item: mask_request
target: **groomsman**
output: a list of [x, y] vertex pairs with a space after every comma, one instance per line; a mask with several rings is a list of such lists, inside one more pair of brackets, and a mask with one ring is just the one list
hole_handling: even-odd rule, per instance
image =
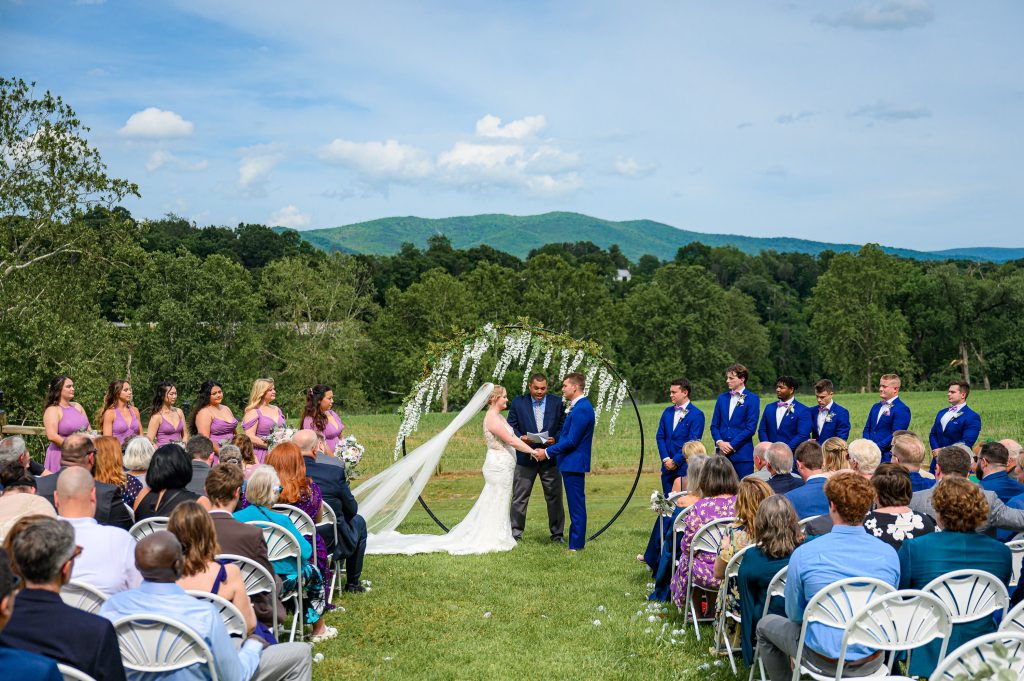
[[799, 385], [796, 379], [790, 376], [779, 376], [776, 382], [775, 389], [778, 401], [767, 405], [764, 410], [757, 433], [761, 442], [781, 442], [787, 444], [793, 452], [803, 442], [809, 439], [812, 427], [810, 410], [804, 405], [795, 400], [794, 394]]
[[890, 462], [891, 456], [892, 436], [895, 431], [904, 430], [909, 430], [911, 419], [911, 411], [908, 406], [899, 399], [899, 391], [901, 387], [901, 380], [897, 374], [885, 374], [880, 377], [879, 390], [881, 401], [873, 405], [871, 409], [864, 427], [862, 436], [866, 439], [872, 440], [879, 448], [882, 454], [881, 463]]
[[757, 430], [758, 419], [760, 412], [760, 403], [757, 395], [747, 390], [746, 383], [749, 373], [743, 365], [735, 364], [726, 369], [726, 382], [729, 390], [719, 395], [716, 402], [711, 423], [711, 433], [716, 445], [716, 451], [730, 459], [740, 479], [754, 472], [753, 468], [753, 446], [752, 439]]
[[[529, 455], [516, 451], [517, 462], [514, 475], [510, 516], [513, 536], [518, 542], [524, 530], [528, 504], [536, 478], [540, 476], [547, 509], [551, 541], [560, 543], [564, 542], [564, 529], [565, 519], [563, 503], [562, 477], [554, 461], [549, 459], [539, 462]], [[509, 406], [508, 422], [517, 436], [536, 447], [544, 447], [556, 443], [564, 420], [564, 412], [561, 398], [548, 393], [548, 381], [544, 374], [536, 373], [530, 376], [528, 387], [529, 393], [514, 398]], [[547, 431], [548, 440], [540, 445], [528, 442], [526, 434], [530, 432], [538, 433]]]
[[833, 401], [834, 387], [832, 382], [827, 379], [821, 379], [815, 385], [815, 391], [818, 409], [812, 411], [812, 438], [821, 443], [832, 437], [838, 437], [848, 442], [851, 428], [848, 410]]
[[705, 423], [705, 417], [702, 411], [690, 402], [691, 385], [686, 378], [678, 378], [670, 383], [669, 394], [672, 405], [665, 409], [660, 419], [656, 435], [657, 446], [662, 460], [661, 478], [664, 492], [667, 496], [671, 492], [675, 479], [683, 477], [683, 489], [685, 489], [685, 480], [687, 473], [687, 464], [682, 449], [686, 442], [702, 440]]
[[933, 458], [929, 470], [934, 474], [937, 452], [944, 447], [962, 442], [973, 449], [981, 431], [981, 416], [966, 405], [966, 401], [971, 388], [967, 382], [958, 381], [950, 383], [947, 394], [949, 407], [941, 410], [937, 414], [929, 438]]

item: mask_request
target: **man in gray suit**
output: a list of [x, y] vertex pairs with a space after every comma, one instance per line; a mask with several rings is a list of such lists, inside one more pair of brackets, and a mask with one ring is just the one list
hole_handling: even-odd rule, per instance
[[205, 481], [211, 470], [214, 453], [213, 442], [207, 437], [200, 435], [192, 435], [186, 445], [186, 450], [190, 457], [193, 472], [191, 481], [185, 488], [199, 496], [203, 496], [205, 492]]

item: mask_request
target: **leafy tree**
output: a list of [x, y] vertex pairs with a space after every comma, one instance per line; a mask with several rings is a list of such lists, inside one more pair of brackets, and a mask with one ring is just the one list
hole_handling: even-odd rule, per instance
[[559, 257], [547, 254], [539, 254], [529, 259], [523, 273], [525, 287], [522, 297], [522, 309], [526, 316], [539, 320], [549, 329], [570, 334], [582, 338], [591, 338], [609, 346], [616, 332], [612, 319], [613, 300], [608, 288], [606, 275], [593, 264], [574, 265]]

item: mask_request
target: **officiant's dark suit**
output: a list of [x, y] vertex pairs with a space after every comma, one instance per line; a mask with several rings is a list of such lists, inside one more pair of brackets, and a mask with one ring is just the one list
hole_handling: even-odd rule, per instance
[[[547, 508], [551, 541], [563, 541], [565, 518], [563, 503], [563, 490], [561, 474], [554, 461], [549, 459], [538, 463], [529, 455], [516, 451], [517, 463], [514, 475], [513, 490], [510, 515], [513, 537], [519, 540], [524, 530], [528, 504], [536, 477], [540, 476]], [[545, 431], [557, 442], [565, 416], [561, 397], [547, 393], [538, 401], [530, 393], [513, 398], [509, 406], [508, 422], [518, 437], [530, 432], [536, 433]]]

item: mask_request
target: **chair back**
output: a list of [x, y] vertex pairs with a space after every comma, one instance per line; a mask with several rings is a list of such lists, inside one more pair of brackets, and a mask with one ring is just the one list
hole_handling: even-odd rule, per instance
[[301, 575], [301, 548], [296, 538], [284, 528], [274, 523], [265, 521], [248, 521], [248, 524], [259, 526], [262, 530], [268, 553], [268, 557], [271, 562], [286, 559], [296, 559], [298, 563], [298, 570]]
[[951, 615], [951, 621], [954, 625], [974, 621], [1005, 609], [1009, 601], [1008, 592], [1004, 584], [991, 573], [979, 570], [967, 569], [953, 571], [937, 577], [923, 587], [923, 591], [934, 594], [944, 603]]
[[816, 520], [822, 516], [820, 514], [818, 515], [809, 516], [799, 520], [799, 527], [803, 528], [812, 521]]
[[288, 516], [301, 535], [313, 537], [316, 533], [316, 525], [310, 516], [302, 510], [292, 505], [286, 504], [275, 504], [272, 509], [273, 510]]
[[728, 533], [729, 527], [736, 521], [736, 517], [727, 517], [710, 521], [698, 529], [691, 542], [689, 555], [691, 566], [696, 553], [700, 551], [715, 553], [719, 550], [723, 537]]
[[125, 501], [124, 505], [131, 519], [132, 524], [134, 525], [136, 521], [135, 518], [135, 512], [131, 505], [126, 502]]
[[683, 508], [677, 515], [672, 522], [671, 545], [671, 564], [674, 569], [677, 564], [676, 554], [679, 549], [679, 545], [678, 534], [684, 531], [685, 527], [686, 518], [693, 506]]
[[1015, 606], [1008, 612], [1004, 616], [999, 626], [999, 631], [1006, 631], [1024, 633], [1024, 600]]
[[[978, 637], [959, 647], [939, 662], [928, 681], [952, 681], [957, 678], [978, 679], [986, 678], [1000, 679], [1005, 677], [991, 671], [1006, 667], [1010, 673], [1007, 678], [1024, 678], [1024, 633], [1005, 631], [999, 631]], [[1000, 655], [999, 647], [1006, 653], [1005, 657]]]
[[62, 677], [63, 681], [96, 681], [93, 677], [88, 674], [68, 665], [58, 663], [57, 667]]
[[92, 614], [97, 614], [99, 610], [107, 599], [107, 595], [96, 587], [79, 580], [71, 580], [61, 588], [60, 595], [64, 603], [76, 608]]
[[186, 593], [198, 599], [211, 603], [217, 610], [230, 636], [237, 639], [246, 639], [247, 629], [243, 615], [233, 603], [216, 594], [199, 590], [187, 590]]
[[184, 623], [168, 617], [152, 614], [137, 614], [118, 619], [113, 625], [117, 636], [123, 664], [126, 670], [154, 673], [168, 673], [196, 665], [206, 665], [211, 681], [217, 681], [217, 674], [211, 651], [201, 636]]
[[275, 578], [266, 568], [250, 558], [233, 554], [218, 554], [215, 558], [219, 561], [229, 561], [237, 565], [241, 572], [247, 595], [251, 596], [263, 593], [274, 593], [276, 586]]
[[1022, 562], [1024, 562], [1024, 538], [1016, 538], [1023, 536], [1019, 534], [1012, 540], [1005, 544], [1011, 550], [1012, 566], [1011, 578], [1009, 582], [1010, 587], [1016, 586], [1019, 582], [1021, 574]]
[[814, 595], [809, 602], [804, 614], [804, 622], [820, 624], [843, 630], [849, 621], [873, 600], [881, 596], [895, 591], [893, 586], [878, 579], [863, 577], [854, 577], [840, 580], [831, 584]]
[[169, 518], [165, 516], [155, 516], [137, 522], [130, 528], [129, 532], [137, 542], [149, 535], [162, 530], [166, 530]]

